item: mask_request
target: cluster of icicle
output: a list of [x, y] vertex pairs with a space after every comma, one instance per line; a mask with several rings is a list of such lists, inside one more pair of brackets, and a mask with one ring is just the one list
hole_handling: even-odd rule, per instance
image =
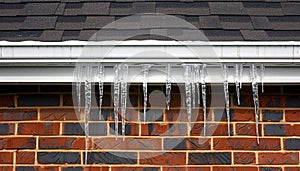
[[[262, 88], [262, 94], [264, 91], [264, 85], [263, 81], [265, 70], [265, 68], [263, 64], [258, 65], [254, 64], [250, 64], [250, 78], [252, 86], [252, 90], [254, 106], [255, 110], [255, 118], [256, 132], [257, 142], [259, 145], [259, 130], [258, 126], [259, 122], [259, 118], [260, 114], [259, 109], [258, 82], [259, 82], [258, 78], [260, 77], [260, 80]], [[225, 101], [225, 105], [228, 124], [228, 136], [230, 136], [230, 105], [229, 107], [230, 102], [228, 84], [228, 67], [227, 63], [222, 65], [223, 73], [223, 84]], [[239, 106], [240, 104], [240, 90], [242, 87], [243, 68], [243, 64], [235, 64], [234, 67], [235, 89], [236, 87], [237, 102]]]
[[[79, 64], [76, 68], [75, 73], [76, 81], [77, 105], [77, 109], [80, 114], [81, 110], [81, 102], [83, 101], [81, 97], [82, 88], [82, 84], [84, 84], [84, 127], [86, 135], [85, 164], [87, 161], [87, 157], [89, 129], [89, 124], [91, 108], [92, 84], [94, 82], [98, 82], [99, 94], [99, 118], [101, 121], [102, 117], [101, 110], [103, 98], [103, 91], [105, 71], [102, 64], [95, 66], [87, 64], [88, 65]], [[202, 98], [203, 114], [204, 122], [203, 135], [206, 136], [207, 128], [206, 119], [207, 121], [206, 102], [206, 84], [205, 80], [207, 75], [206, 64], [183, 64], [185, 84], [185, 101], [187, 110], [188, 126], [188, 132], [191, 132], [191, 127], [192, 109], [200, 105]], [[122, 126], [121, 133], [124, 141], [125, 135], [125, 118], [127, 103], [128, 89], [127, 85], [128, 79], [128, 64], [116, 64], [114, 67], [113, 100], [114, 107], [115, 129], [116, 140], [118, 138], [119, 126], [119, 114], [120, 112]], [[255, 110], [256, 129], [257, 141], [259, 144], [259, 133], [258, 129], [259, 115], [258, 80], [259, 76], [262, 87], [262, 92], [264, 91], [263, 84], [263, 80], [265, 69], [263, 65], [250, 64], [250, 76], [252, 84], [253, 99]], [[229, 86], [228, 78], [229, 76], [228, 71], [232, 66], [227, 64], [222, 64], [223, 74], [223, 80], [226, 114], [228, 122], [228, 134], [230, 137], [230, 99], [228, 86]], [[240, 89], [242, 88], [243, 64], [235, 64], [233, 67], [235, 72], [234, 73], [237, 101], [238, 105], [240, 105]], [[147, 89], [148, 75], [152, 64], [142, 64], [141, 66], [143, 79], [144, 113], [144, 124], [146, 121], [147, 95]], [[171, 64], [166, 64], [166, 107], [169, 111], [171, 96], [171, 78], [172, 68]], [[96, 77], [94, 72], [96, 69]]]

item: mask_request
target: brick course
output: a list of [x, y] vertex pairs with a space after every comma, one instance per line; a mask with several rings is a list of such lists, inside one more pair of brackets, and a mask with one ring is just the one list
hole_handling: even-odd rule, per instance
[[[147, 122], [143, 123], [142, 89], [140, 85], [130, 86], [130, 101], [133, 107], [128, 108], [126, 116], [126, 125], [124, 142], [121, 133], [121, 117], [119, 113], [119, 122], [118, 139], [115, 138], [113, 104], [110, 96], [111, 90], [110, 84], [105, 86], [105, 100], [102, 110], [102, 116], [99, 120], [98, 110], [93, 106], [91, 115], [88, 152], [88, 165], [84, 165], [85, 147], [85, 134], [83, 126], [83, 113], [77, 114], [73, 106], [71, 85], [46, 86], [33, 85], [25, 87], [24, 92], [17, 86], [10, 87], [6, 86], [0, 93], [0, 170], [42, 170], [67, 171], [72, 170], [131, 171], [135, 170], [142, 171], [214, 171], [247, 170], [251, 171], [272, 170], [293, 171], [299, 170], [300, 130], [300, 98], [291, 92], [284, 86], [266, 86], [266, 94], [260, 95], [260, 120], [259, 124], [260, 144], [257, 144], [254, 112], [251, 91], [251, 87], [244, 85], [241, 94], [242, 106], [237, 106], [234, 91], [234, 87], [230, 87], [231, 103], [231, 108], [230, 112], [231, 118], [230, 128], [231, 136], [227, 136], [227, 119], [221, 102], [214, 102], [215, 106], [208, 103], [207, 112], [207, 137], [203, 135], [204, 124], [202, 107], [193, 110], [192, 119], [192, 131], [187, 131], [188, 126], [186, 112], [183, 99], [177, 87], [172, 87], [172, 96], [171, 107], [169, 111], [164, 108], [165, 103], [154, 109], [148, 104], [149, 109], [146, 114]], [[154, 86], [149, 85], [149, 94], [155, 90], [163, 90], [164, 85]], [[215, 99], [210, 96], [211, 87], [208, 87], [208, 100]], [[275, 95], [267, 89], [269, 87], [277, 91]]]

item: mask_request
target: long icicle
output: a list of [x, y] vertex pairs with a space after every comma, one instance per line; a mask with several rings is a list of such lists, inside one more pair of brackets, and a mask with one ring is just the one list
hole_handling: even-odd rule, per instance
[[101, 64], [99, 64], [98, 67], [98, 77], [99, 93], [99, 120], [102, 120], [102, 111], [103, 95], [104, 82], [103, 84], [104, 77], [104, 66]]
[[128, 69], [128, 65], [126, 64], [122, 64], [121, 69], [122, 76], [121, 81], [121, 108], [122, 124], [122, 132], [123, 142], [125, 138], [125, 117], [126, 113], [127, 97], [127, 92], [128, 94], [127, 85]]
[[260, 79], [262, 88], [261, 90], [263, 94], [264, 92], [264, 82], [265, 68], [264, 64], [261, 64], [260, 67], [260, 77], [261, 81]]
[[78, 64], [76, 68], [75, 67], [76, 83], [76, 87], [77, 103], [77, 110], [80, 115], [81, 107], [81, 90], [82, 74], [82, 64]]
[[235, 64], [235, 82], [236, 92], [238, 105], [240, 105], [240, 75], [239, 77], [240, 73], [239, 70], [240, 72], [239, 64]]
[[251, 76], [252, 87], [253, 99], [255, 110], [255, 118], [256, 130], [257, 142], [259, 145], [259, 131], [258, 127], [259, 121], [259, 100], [258, 91], [257, 70], [257, 66], [255, 64], [251, 64], [250, 72]]
[[192, 105], [192, 101], [191, 103], [192, 97], [192, 91], [191, 82], [192, 84], [191, 77], [191, 65], [185, 64], [183, 65], [184, 69], [185, 85], [185, 93], [187, 113], [188, 123], [188, 134], [191, 130], [191, 119], [192, 111], [191, 113]]
[[196, 93], [197, 99], [197, 105], [200, 106], [200, 98], [201, 100], [200, 91], [201, 93], [200, 87], [201, 77], [200, 64], [196, 64], [194, 65], [194, 69], [196, 80], [195, 79], [196, 85], [196, 89], [197, 95]]
[[202, 75], [200, 75], [201, 81], [201, 86], [202, 98], [203, 108], [204, 124], [204, 136], [206, 136], [207, 126], [207, 118], [206, 103], [206, 84], [205, 80], [206, 76], [206, 64], [203, 64], [201, 70], [200, 74]]
[[239, 64], [239, 79], [240, 87], [239, 85], [240, 89], [242, 89], [243, 75], [243, 64]]
[[147, 100], [147, 86], [148, 78], [149, 70], [151, 66], [151, 64], [142, 64], [141, 67], [142, 65], [143, 79], [143, 89], [144, 101], [143, 105], [144, 103], [144, 114], [143, 112], [144, 120], [144, 125], [146, 122], [146, 116]]
[[224, 80], [223, 85], [225, 97], [225, 101], [226, 111], [227, 116], [228, 130], [228, 136], [230, 136], [230, 113], [229, 100], [229, 96], [228, 81], [228, 69], [227, 64], [223, 64], [223, 76]]
[[190, 70], [191, 70], [190, 75], [191, 73], [191, 80], [192, 94], [192, 107], [196, 107], [195, 106], [196, 102], [195, 104], [196, 96], [196, 90], [195, 83], [196, 77], [195, 77], [196, 75], [194, 65], [191, 65]]
[[88, 148], [89, 142], [88, 144], [89, 138], [89, 122], [90, 116], [89, 118], [91, 106], [91, 96], [92, 72], [92, 66], [86, 65], [86, 70], [85, 87], [85, 115], [84, 119], [85, 135], [85, 164], [87, 164], [87, 156]]
[[167, 64], [166, 69], [167, 74], [166, 85], [166, 100], [167, 110], [169, 110], [171, 97], [171, 73], [172, 71], [171, 64]]
[[114, 70], [114, 98], [113, 96], [114, 102], [114, 109], [115, 125], [115, 135], [117, 140], [118, 136], [118, 120], [119, 106], [120, 90], [120, 65], [116, 64], [118, 65], [115, 65]]

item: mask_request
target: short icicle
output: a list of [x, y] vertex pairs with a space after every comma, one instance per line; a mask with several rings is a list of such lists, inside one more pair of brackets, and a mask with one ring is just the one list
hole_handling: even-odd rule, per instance
[[147, 88], [148, 78], [149, 70], [151, 66], [151, 64], [142, 64], [141, 67], [142, 65], [143, 81], [143, 87], [144, 103], [143, 101], [144, 107], [144, 111], [143, 115], [144, 119], [144, 125], [146, 122], [146, 116], [147, 100], [148, 100], [147, 97]]
[[191, 65], [190, 67], [191, 73], [190, 71], [191, 76], [191, 80], [192, 94], [192, 107], [195, 107], [196, 93], [196, 87], [195, 82], [196, 78], [195, 75], [196, 77], [195, 68], [194, 66], [196, 65]]
[[191, 123], [192, 107], [192, 86], [191, 69], [191, 65], [185, 64], [183, 66], [184, 70], [185, 84], [185, 98], [187, 111], [188, 125], [188, 134], [191, 130]]
[[115, 135], [117, 140], [118, 136], [118, 115], [119, 111], [120, 91], [120, 64], [119, 66], [118, 64], [114, 66], [114, 86], [113, 84], [114, 89], [114, 93], [113, 97], [114, 101], [114, 110], [115, 126]]
[[103, 83], [104, 77], [104, 66], [101, 64], [99, 64], [98, 67], [98, 77], [99, 93], [99, 120], [102, 120], [102, 107], [103, 99], [103, 95], [104, 81]]
[[76, 88], [77, 102], [77, 110], [79, 114], [81, 110], [81, 90], [82, 74], [82, 66], [83, 68], [82, 64], [78, 64], [76, 68], [75, 69], [76, 85], [75, 84]]
[[92, 66], [88, 65], [85, 66], [86, 71], [85, 74], [86, 74], [85, 83], [85, 115], [84, 119], [85, 135], [85, 164], [87, 164], [87, 154], [88, 150], [89, 132], [89, 124], [91, 104], [91, 96], [92, 72], [93, 69]]
[[239, 64], [239, 82], [240, 84], [239, 88], [242, 89], [243, 75], [243, 64]]
[[204, 124], [204, 136], [206, 136], [207, 126], [207, 118], [206, 103], [206, 84], [205, 80], [206, 76], [206, 64], [203, 64], [201, 69], [200, 76], [201, 86], [202, 98], [203, 108]]
[[128, 69], [128, 65], [126, 64], [122, 64], [121, 67], [121, 75], [122, 73], [121, 82], [121, 109], [122, 125], [122, 132], [123, 142], [125, 138], [125, 123], [126, 125], [125, 120], [126, 111], [127, 101], [127, 92], [128, 94], [127, 85]]
[[265, 68], [264, 64], [260, 64], [260, 77], [261, 81], [260, 79], [262, 88], [261, 90], [263, 94], [264, 92], [264, 82]]
[[229, 99], [229, 92], [228, 83], [229, 85], [228, 80], [228, 69], [227, 64], [223, 64], [223, 76], [224, 80], [223, 85], [225, 97], [225, 101], [226, 113], [227, 117], [228, 129], [228, 136], [230, 136], [230, 114]]
[[235, 64], [235, 82], [236, 92], [238, 105], [240, 105], [240, 71], [239, 73], [240, 69], [239, 64]]
[[251, 64], [250, 70], [250, 74], [251, 78], [252, 86], [253, 99], [255, 110], [255, 118], [256, 130], [257, 142], [259, 145], [259, 131], [258, 127], [259, 121], [259, 113], [260, 115], [259, 108], [259, 102], [258, 89], [258, 85], [257, 76], [258, 78], [257, 71], [257, 66], [255, 64]]
[[172, 69], [171, 64], [167, 64], [166, 69], [167, 74], [166, 85], [166, 100], [167, 110], [169, 110], [171, 97], [171, 75]]
[[201, 98], [200, 94], [201, 90], [200, 89], [200, 84], [201, 80], [200, 76], [201, 78], [200, 64], [196, 64], [194, 65], [195, 79], [196, 89], [197, 95], [196, 93], [197, 99], [197, 104], [199, 107]]

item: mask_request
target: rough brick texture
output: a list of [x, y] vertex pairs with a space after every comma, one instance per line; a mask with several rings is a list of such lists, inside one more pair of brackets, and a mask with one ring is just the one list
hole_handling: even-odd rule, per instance
[[[196, 171], [244, 171], [271, 171], [275, 170], [288, 171], [298, 171], [300, 163], [300, 107], [300, 94], [296, 86], [266, 86], [264, 95], [260, 93], [260, 119], [259, 126], [260, 144], [257, 143], [256, 130], [251, 87], [244, 84], [241, 94], [242, 105], [238, 106], [236, 103], [235, 86], [230, 87], [231, 105], [230, 114], [231, 118], [229, 138], [226, 114], [222, 107], [223, 103], [222, 87], [215, 97], [211, 97], [212, 91], [218, 88], [207, 87], [207, 125], [206, 136], [204, 136], [204, 122], [202, 105], [192, 111], [192, 124], [191, 129], [189, 133], [185, 104], [180, 89], [185, 88], [180, 85], [172, 87], [171, 105], [170, 110], [166, 110], [164, 101], [160, 99], [152, 99], [151, 93], [156, 90], [164, 92], [164, 85], [148, 85], [149, 100], [145, 125], [143, 121], [142, 85], [129, 85], [130, 95], [128, 100], [132, 105], [127, 109], [126, 118], [125, 136], [123, 141], [121, 117], [119, 113], [118, 134], [118, 139], [115, 138], [115, 127], [113, 103], [111, 96], [111, 85], [105, 85], [104, 90], [105, 97], [101, 117], [96, 106], [92, 106], [89, 124], [89, 137], [87, 149], [87, 165], [84, 164], [86, 151], [83, 110], [80, 114], [73, 108], [72, 85], [26, 85], [23, 90], [18, 86], [2, 86], [0, 97], [0, 170], [17, 171], [29, 170], [78, 171], [86, 170], [91, 171]], [[70, 11], [76, 10], [76, 6], [69, 5]], [[116, 6], [115, 10], [121, 10], [122, 7]], [[96, 91], [95, 100], [99, 99]], [[152, 104], [160, 101], [160, 105]], [[222, 99], [215, 102], [213, 100]], [[295, 90], [294, 94], [291, 90]]]

